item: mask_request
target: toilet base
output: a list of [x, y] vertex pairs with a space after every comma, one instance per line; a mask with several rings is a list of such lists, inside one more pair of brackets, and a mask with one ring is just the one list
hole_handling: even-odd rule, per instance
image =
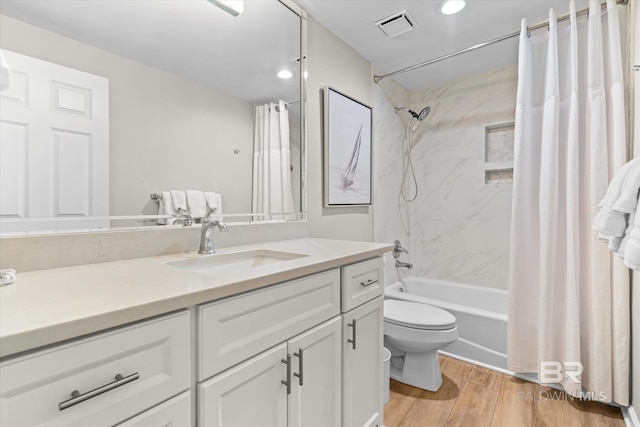
[[406, 353], [401, 356], [395, 356], [401, 360], [396, 359], [391, 367], [391, 378], [399, 382], [430, 391], [434, 392], [438, 390], [443, 382], [437, 350], [432, 352]]

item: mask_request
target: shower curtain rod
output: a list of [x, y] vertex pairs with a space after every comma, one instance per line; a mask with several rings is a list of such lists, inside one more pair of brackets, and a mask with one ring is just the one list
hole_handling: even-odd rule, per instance
[[[497, 43], [520, 35], [520, 31], [518, 31], [470, 47], [451, 53], [411, 66], [390, 73], [379, 75], [374, 75], [373, 79], [375, 83], [379, 83], [382, 79], [433, 64], [441, 61], [447, 59]], [[548, 26], [549, 22], [548, 20], [528, 28], [528, 32]], [[589, 7], [576, 12], [576, 16], [581, 16], [588, 13]], [[558, 21], [563, 21], [570, 18], [570, 13], [557, 18]], [[617, 0], [617, 5], [628, 5], [628, 0]], [[601, 4], [601, 10], [606, 9], [606, 2]]]

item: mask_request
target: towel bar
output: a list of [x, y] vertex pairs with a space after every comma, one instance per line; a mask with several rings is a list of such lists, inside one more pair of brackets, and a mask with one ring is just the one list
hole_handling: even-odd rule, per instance
[[158, 193], [151, 193], [150, 196], [151, 199], [155, 201], [162, 199], [162, 194]]

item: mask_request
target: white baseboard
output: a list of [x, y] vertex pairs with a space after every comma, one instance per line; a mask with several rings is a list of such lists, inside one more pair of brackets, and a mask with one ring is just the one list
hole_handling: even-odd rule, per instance
[[640, 427], [640, 420], [633, 406], [623, 407], [621, 408], [625, 423], [627, 427]]

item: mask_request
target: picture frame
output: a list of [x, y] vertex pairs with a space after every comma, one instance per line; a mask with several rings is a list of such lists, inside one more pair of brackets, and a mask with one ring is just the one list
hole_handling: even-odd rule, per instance
[[328, 85], [323, 87], [324, 95], [324, 148], [323, 152], [324, 164], [324, 207], [368, 206], [372, 203], [372, 108], [361, 102]]

